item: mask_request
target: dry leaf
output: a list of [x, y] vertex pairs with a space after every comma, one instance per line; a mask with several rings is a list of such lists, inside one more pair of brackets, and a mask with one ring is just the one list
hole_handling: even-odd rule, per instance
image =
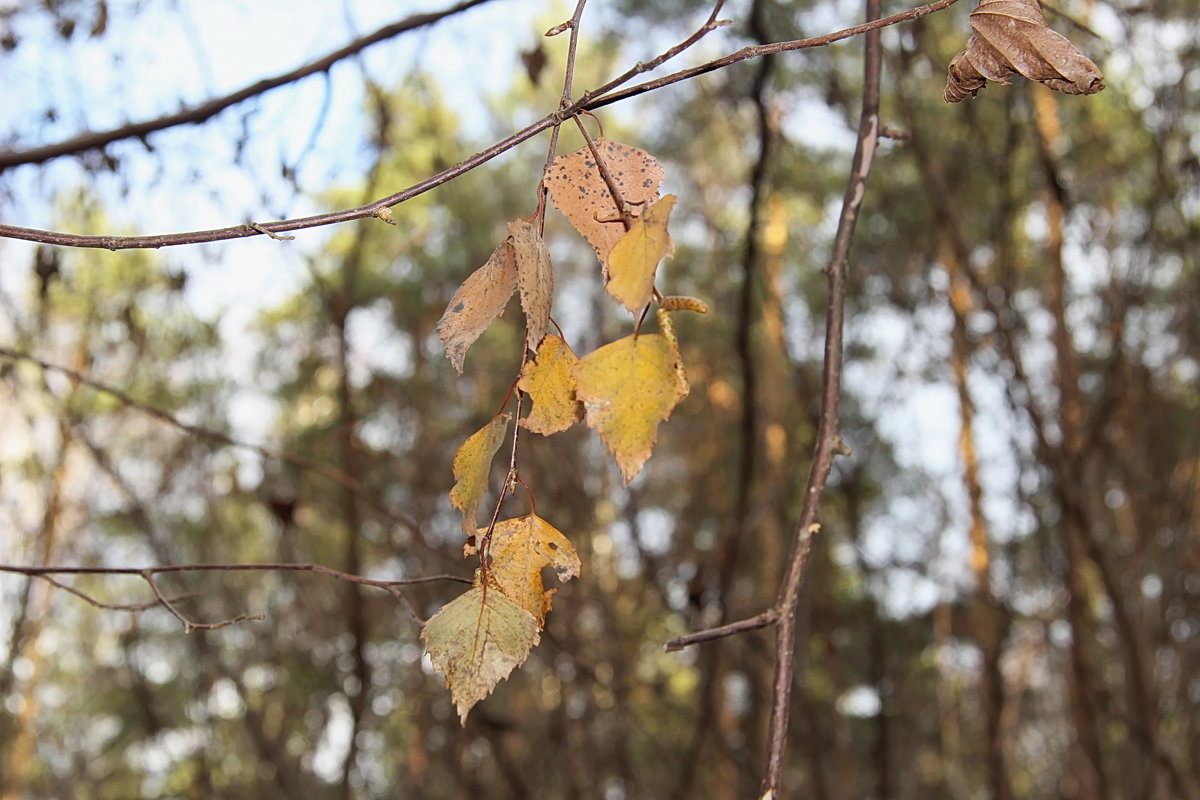
[[452, 467], [456, 482], [450, 493], [451, 504], [463, 513], [462, 528], [469, 535], [475, 531], [477, 510], [486, 489], [492, 459], [503, 441], [510, 414], [505, 413], [494, 417], [489, 423], [469, 437], [456, 452]]
[[661, 259], [674, 255], [674, 244], [668, 233], [668, 221], [676, 200], [675, 195], [665, 195], [644, 212], [611, 250], [607, 263], [607, 291], [638, 318], [651, 301], [657, 267]]
[[[546, 170], [543, 180], [555, 205], [595, 250], [602, 264], [607, 262], [609, 252], [625, 233], [621, 211], [616, 205], [588, 147], [584, 147], [577, 151], [557, 157]], [[637, 215], [643, 206], [657, 198], [659, 185], [663, 177], [661, 165], [653, 157], [643, 150], [611, 141], [601, 137], [595, 144], [631, 213]]]
[[973, 96], [990, 80], [1006, 84], [1008, 78], [1017, 73], [1066, 94], [1088, 95], [1104, 89], [1103, 77], [1096, 65], [1076, 49], [1066, 38], [1049, 28], [1043, 16], [1038, 0], [981, 0], [970, 16], [973, 32], [964, 48], [950, 62], [944, 96], [946, 102], [957, 102], [968, 96]]
[[531, 83], [535, 86], [539, 85], [541, 75], [548, 62], [547, 54], [539, 41], [529, 50], [520, 50], [519, 55]]
[[549, 333], [542, 342], [535, 360], [526, 363], [518, 384], [519, 389], [529, 394], [533, 402], [533, 406], [528, 416], [520, 420], [520, 424], [529, 430], [547, 436], [569, 429], [582, 415], [582, 408], [576, 397], [573, 370], [579, 359], [563, 339]]
[[[551, 567], [557, 572], [560, 583], [580, 575], [581, 563], [575, 548], [563, 534], [540, 517], [531, 514], [524, 517], [499, 521], [493, 530], [488, 551], [490, 555], [489, 582], [535, 617], [540, 629], [551, 606], [551, 598], [556, 590], [545, 590], [541, 573], [544, 568]], [[480, 528], [476, 538], [481, 540], [487, 528]]]
[[518, 271], [512, 244], [507, 240], [496, 248], [485, 264], [470, 275], [456, 291], [437, 326], [437, 330], [449, 359], [461, 375], [467, 349], [504, 310], [517, 285]]
[[527, 322], [526, 346], [535, 353], [545, 333], [548, 323], [554, 288], [554, 276], [549, 252], [541, 236], [533, 226], [523, 221], [513, 221], [508, 224], [516, 261], [521, 301]]
[[640, 335], [627, 337], [600, 348], [582, 359], [575, 369], [578, 397], [584, 403], [588, 425], [598, 431], [602, 439], [615, 456], [627, 485], [638, 473], [653, 450], [658, 424], [669, 417], [676, 404], [688, 393], [678, 349], [662, 335]]
[[540, 638], [538, 620], [497, 588], [478, 585], [441, 608], [422, 628], [421, 636], [434, 668], [444, 674], [463, 725], [470, 710], [477, 702], [488, 696], [501, 679], [507, 678], [513, 669], [521, 665]]

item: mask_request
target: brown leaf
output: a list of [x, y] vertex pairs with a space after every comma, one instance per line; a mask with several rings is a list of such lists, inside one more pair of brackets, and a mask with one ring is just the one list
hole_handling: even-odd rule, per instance
[[626, 485], [636, 477], [653, 450], [659, 423], [669, 417], [675, 406], [689, 392], [678, 349], [666, 335], [643, 335], [627, 337], [601, 347], [581, 360], [575, 369], [578, 396], [585, 406], [588, 425], [596, 430], [616, 458]]
[[[578, 151], [557, 157], [546, 170], [543, 180], [555, 205], [594, 249], [602, 264], [607, 262], [609, 251], [625, 233], [621, 211], [616, 205], [589, 149], [586, 145]], [[663, 174], [661, 166], [651, 155], [640, 149], [608, 140], [602, 137], [595, 144], [631, 213], [637, 216], [645, 205], [656, 199]]]
[[453, 506], [463, 513], [462, 528], [469, 535], [475, 531], [477, 510], [487, 486], [487, 482], [493, 457], [502, 444], [510, 415], [506, 413], [494, 417], [489, 423], [469, 437], [457, 451], [452, 465], [455, 483], [450, 493], [450, 499]]
[[548, 62], [547, 54], [539, 41], [529, 50], [520, 50], [519, 55], [531, 82], [534, 86], [539, 85], [541, 75]]
[[521, 425], [529, 430], [548, 436], [565, 430], [572, 426], [582, 415], [582, 408], [576, 397], [573, 370], [579, 360], [564, 340], [550, 333], [544, 339], [535, 360], [526, 363], [517, 387], [530, 395], [533, 405], [529, 415], [520, 421]]
[[[542, 578], [542, 569], [549, 567], [555, 570], [561, 583], [580, 575], [581, 563], [576, 549], [562, 533], [540, 517], [531, 514], [524, 517], [499, 521], [493, 530], [489, 550], [490, 557], [489, 582], [536, 618], [540, 629], [551, 606], [551, 599], [555, 590], [545, 590]], [[477, 540], [481, 540], [487, 528], [477, 530]]]
[[533, 226], [523, 221], [513, 221], [508, 224], [516, 261], [521, 302], [527, 321], [526, 346], [535, 353], [546, 332], [553, 297], [554, 275], [549, 252], [541, 236]]
[[485, 264], [470, 275], [456, 291], [436, 327], [447, 356], [461, 375], [467, 349], [504, 310], [517, 285], [518, 271], [512, 243], [506, 239], [491, 255]]
[[463, 725], [471, 708], [480, 700], [488, 696], [501, 679], [507, 678], [513, 669], [521, 665], [540, 638], [538, 620], [516, 602], [494, 587], [477, 586], [451, 601], [426, 622], [420, 634], [435, 669], [444, 674]]
[[1076, 49], [1066, 38], [1049, 28], [1043, 16], [1038, 0], [981, 0], [970, 16], [973, 32], [964, 48], [950, 62], [944, 100], [952, 103], [976, 94], [988, 80], [1004, 83], [1015, 73], [1067, 94], [1088, 95], [1104, 89], [1103, 77], [1096, 65]]

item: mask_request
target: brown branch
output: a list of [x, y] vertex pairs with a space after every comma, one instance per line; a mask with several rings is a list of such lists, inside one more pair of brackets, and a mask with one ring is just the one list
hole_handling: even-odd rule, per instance
[[[830, 304], [827, 311], [823, 387], [817, 442], [798, 529], [798, 536], [776, 607], [753, 617], [675, 639], [668, 643], [668, 650], [677, 650], [692, 644], [717, 639], [774, 624], [786, 613], [787, 583], [795, 577], [797, 591], [812, 537], [821, 527], [815, 522], [817, 507], [831, 468], [833, 456], [847, 451], [837, 432], [837, 408], [840, 392], [842, 341], [842, 322], [844, 315], [846, 261], [879, 133], [879, 60], [878, 29], [901, 14], [846, 30], [867, 31], [868, 53], [874, 52], [874, 65], [865, 77], [864, 84], [873, 84], [864, 95], [864, 106], [857, 147], [839, 221], [831, 260], [825, 269], [830, 286]], [[947, 7], [958, 0], [942, 1], [907, 13], [928, 9], [912, 18], [933, 12], [933, 6]], [[868, 120], [868, 99], [873, 100], [873, 111]], [[740, 53], [758, 48], [746, 48]]]
[[12, 167], [29, 164], [39, 164], [61, 157], [104, 147], [112, 143], [133, 138], [143, 138], [149, 134], [182, 125], [202, 123], [231, 107], [275, 89], [330, 70], [335, 64], [372, 46], [407, 32], [430, 25], [490, 0], [463, 0], [441, 11], [416, 14], [382, 27], [294, 70], [261, 80], [218, 98], [213, 98], [199, 105], [153, 119], [127, 124], [110, 130], [84, 133], [56, 143], [19, 150], [0, 151], [0, 172]]
[[[116, 611], [135, 613], [146, 611], [161, 604], [158, 600], [140, 603], [128, 604], [114, 604], [106, 603], [73, 586], [58, 581], [47, 574], [33, 576], [56, 588], [66, 592], [101, 610]], [[195, 593], [184, 594], [170, 598], [171, 602], [177, 602], [195, 597]]]
[[705, 642], [756, 630], [776, 624], [779, 618], [778, 610], [772, 608], [753, 617], [747, 618], [721, 626], [678, 637], [667, 642], [665, 647], [667, 652], [679, 651], [691, 645]]
[[150, 587], [159, 604], [183, 624], [185, 633], [190, 633], [194, 630], [215, 630], [248, 621], [260, 621], [266, 618], [263, 614], [245, 614], [211, 623], [200, 623], [192, 620], [181, 612], [171, 600], [164, 595], [154, 578], [152, 573], [148, 571], [142, 571], [141, 576]]
[[914, 20], [945, 9], [955, 4], [959, 0], [937, 0], [931, 3], [883, 18], [820, 36], [748, 47], [711, 61], [616, 92], [608, 93], [608, 86], [590, 95], [585, 95], [587, 109], [591, 110], [682, 81], [691, 79], [742, 61], [779, 53], [825, 46], [842, 40], [877, 31], [883, 28]]
[[[823, 383], [815, 452], [808, 479], [797, 534], [776, 605], [780, 620], [776, 629], [775, 665], [766, 771], [761, 794], [772, 797], [779, 793], [786, 742], [795, 657], [795, 625], [801, 587], [812, 539], [819, 527], [816, 521], [821, 500], [832, 466], [834, 456], [845, 449], [839, 434], [838, 412], [843, 362], [843, 329], [849, 252], [878, 141], [882, 49], [880, 32], [874, 28], [865, 37], [863, 97], [857, 145], [845, 192], [831, 259], [826, 269], [829, 291], [826, 319]], [[869, 21], [880, 17], [881, 0], [866, 0], [866, 16]]]
[[[776, 646], [767, 763], [760, 796], [764, 799], [778, 797], [788, 728], [795, 657], [795, 618], [812, 539], [821, 528], [816, 519], [835, 455], [848, 452], [839, 435], [838, 418], [843, 360], [843, 336], [848, 256], [880, 132], [879, 106], [882, 51], [879, 29], [907, 15], [909, 20], [950, 5], [956, 0], [946, 0], [879, 21], [880, 0], [867, 0], [867, 18], [875, 21], [847, 30], [866, 34], [863, 103], [855, 155], [847, 183], [830, 261], [825, 270], [830, 291], [826, 317], [822, 391], [815, 450], [807, 481], [796, 537], [775, 606], [757, 616], [673, 640], [667, 647], [672, 650], [703, 641], [709, 641], [776, 624]], [[752, 52], [744, 58], [797, 48], [771, 44], [763, 48], [747, 48], [739, 53]]]
[[727, 56], [618, 92], [613, 90], [636, 76], [656, 67], [722, 24], [713, 16], [692, 36], [648, 62], [642, 62], [596, 90], [586, 93], [570, 107], [556, 111], [463, 161], [394, 194], [360, 206], [301, 218], [244, 224], [215, 229], [164, 234], [127, 236], [75, 234], [0, 224], [0, 238], [10, 238], [52, 245], [116, 250], [172, 246], [230, 240], [261, 235], [266, 231], [281, 233], [341, 223], [371, 217], [387, 218], [383, 210], [398, 205], [457, 178], [540, 133], [584, 112], [726, 67], [738, 62], [775, 53], [818, 47], [893, 25], [914, 20], [953, 5], [958, 0], [937, 0], [931, 3], [879, 20], [817, 37], [745, 48]]
[[[164, 565], [153, 567], [103, 567], [35, 566], [0, 564], [0, 573], [18, 574], [43, 580], [80, 598], [98, 608], [123, 611], [140, 611], [157, 606], [162, 606], [182, 623], [187, 633], [193, 630], [214, 630], [243, 622], [265, 619], [263, 614], [246, 614], [212, 623], [195, 622], [179, 611], [175, 603], [192, 595], [169, 598], [162, 592], [155, 579], [157, 575], [190, 572], [311, 572], [351, 583], [373, 587], [387, 592], [405, 607], [406, 612], [419, 624], [423, 622], [399, 590], [401, 586], [443, 581], [449, 581], [470, 584], [469, 578], [447, 574], [392, 580], [373, 579], [312, 563], [229, 563], [219, 564], [201, 563], [178, 565]], [[125, 605], [105, 604], [79, 590], [55, 580], [49, 576], [62, 574], [83, 575], [127, 575], [140, 577], [149, 585], [156, 599], [152, 603]]]

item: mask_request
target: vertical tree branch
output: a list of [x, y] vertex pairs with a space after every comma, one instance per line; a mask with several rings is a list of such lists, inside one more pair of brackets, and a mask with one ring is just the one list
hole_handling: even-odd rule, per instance
[[[882, 49], [879, 30], [872, 30], [865, 35], [863, 102], [856, 149], [844, 197], [831, 259], [826, 269], [829, 294], [826, 316], [822, 394], [816, 444], [795, 539], [777, 602], [779, 618], [776, 634], [775, 666], [766, 769], [762, 789], [762, 799], [772, 800], [780, 789], [789, 717], [795, 655], [795, 616], [808, 555], [813, 537], [819, 530], [818, 511], [835, 455], [845, 449], [839, 434], [838, 419], [842, 369], [844, 316], [849, 251], [877, 144], [880, 125], [879, 114]], [[882, 0], [866, 0], [867, 22], [878, 19]]]
[[989, 536], [983, 512], [983, 500], [973, 428], [975, 408], [967, 382], [971, 350], [967, 327], [967, 317], [973, 306], [970, 287], [956, 252], [952, 248], [947, 259], [950, 275], [949, 304], [953, 313], [952, 340], [952, 369], [959, 402], [960, 418], [959, 453], [962, 463], [964, 487], [967, 493], [969, 517], [970, 567], [975, 583], [971, 609], [975, 634], [982, 656], [980, 679], [980, 702], [984, 720], [987, 774], [993, 800], [1010, 800], [1012, 793], [1006, 770], [1001, 728], [1005, 692], [1000, 666], [1003, 638], [993, 605], [990, 575], [991, 558]]
[[[768, 99], [775, 57], [767, 55], [758, 62], [750, 95], [755, 111], [758, 152], [751, 169], [747, 227], [741, 261], [741, 278], [734, 335], [734, 347], [741, 375], [742, 389], [737, 466], [734, 481], [736, 486], [733, 513], [723, 531], [716, 560], [717, 574], [716, 596], [719, 604], [716, 626], [723, 626], [728, 620], [732, 590], [741, 548], [748, 534], [758, 446], [758, 381], [752, 333], [756, 316], [754, 298], [760, 264], [761, 241], [770, 162], [775, 148], [776, 124]], [[686, 757], [682, 759], [679, 777], [672, 797], [682, 800], [691, 796], [698, 765], [716, 713], [722, 668], [720, 648], [711, 648], [700, 655], [700, 668], [702, 693], [694, 729]], [[769, 0], [754, 0], [749, 13], [750, 34], [761, 44], [770, 40], [765, 11]]]

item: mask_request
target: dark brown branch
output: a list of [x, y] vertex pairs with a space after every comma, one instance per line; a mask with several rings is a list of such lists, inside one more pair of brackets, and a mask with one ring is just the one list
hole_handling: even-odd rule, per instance
[[490, 0], [463, 0], [453, 6], [439, 11], [412, 15], [359, 38], [320, 58], [288, 72], [256, 82], [224, 96], [211, 99], [199, 105], [153, 119], [124, 125], [110, 130], [86, 133], [52, 144], [20, 150], [0, 151], [0, 172], [12, 167], [29, 164], [38, 164], [61, 157], [101, 148], [115, 142], [133, 138], [141, 138], [153, 133], [182, 125], [202, 123], [231, 107], [275, 89], [327, 71], [340, 61], [355, 55], [372, 46], [407, 32], [428, 26]]
[[778, 620], [778, 612], [774, 609], [770, 609], [753, 617], [747, 618], [721, 626], [678, 637], [667, 642], [665, 647], [667, 652], [672, 652], [684, 649], [688, 646], [761, 629], [775, 624]]
[[[184, 625], [185, 631], [218, 629], [242, 622], [263, 619], [262, 614], [244, 614], [233, 618], [212, 623], [197, 623], [179, 611], [175, 603], [191, 595], [169, 598], [162, 592], [155, 579], [157, 575], [190, 572], [310, 572], [347, 582], [377, 588], [387, 592], [404, 605], [406, 610], [418, 624], [422, 622], [400, 592], [398, 587], [432, 582], [449, 581], [470, 584], [472, 580], [459, 576], [445, 574], [393, 580], [373, 579], [312, 563], [237, 563], [215, 564], [204, 563], [148, 567], [95, 567], [0, 565], [0, 573], [19, 574], [43, 580], [78, 597], [98, 608], [126, 611], [139, 611], [161, 605]], [[82, 592], [55, 580], [49, 576], [66, 574], [83, 575], [127, 575], [140, 577], [149, 585], [156, 599], [151, 603], [135, 605], [112, 605], [103, 603]]]
[[[849, 254], [878, 140], [882, 49], [880, 32], [874, 28], [865, 37], [863, 97], [857, 144], [845, 192], [831, 259], [826, 269], [829, 291], [826, 319], [822, 393], [815, 452], [808, 479], [796, 539], [786, 569], [776, 607], [779, 617], [776, 633], [775, 664], [767, 761], [762, 790], [763, 796], [774, 796], [779, 792], [786, 744], [795, 658], [795, 625], [801, 587], [812, 539], [820, 527], [816, 521], [822, 497], [832, 466], [834, 456], [846, 448], [840, 439], [838, 418], [843, 362], [843, 331]], [[879, 18], [882, 0], [866, 0], [866, 16], [869, 21]]]
[[[848, 258], [880, 132], [879, 108], [882, 55], [880, 28], [898, 21], [894, 16], [879, 21], [880, 0], [867, 0], [867, 18], [875, 21], [847, 30], [866, 34], [863, 103], [856, 150], [846, 188], [830, 261], [825, 270], [830, 290], [826, 316], [822, 391], [815, 450], [805, 490], [797, 532], [775, 607], [756, 616], [673, 640], [667, 647], [672, 650], [776, 624], [776, 649], [767, 760], [761, 797], [778, 797], [790, 712], [795, 656], [795, 616], [812, 539], [820, 529], [817, 514], [835, 456], [848, 451], [839, 434], [838, 412], [843, 364], [843, 336]], [[951, 5], [955, 0], [944, 1], [906, 12], [912, 19]], [[741, 53], [752, 51], [746, 58], [797, 48], [771, 44], [763, 48], [745, 48]]]
[[637, 75], [654, 68], [721, 24], [713, 18], [688, 39], [648, 62], [642, 62], [598, 89], [588, 93], [569, 107], [550, 114], [467, 159], [399, 192], [357, 207], [300, 218], [259, 223], [250, 223], [215, 229], [155, 235], [122, 236], [73, 234], [0, 224], [0, 238], [10, 238], [52, 245], [116, 250], [161, 247], [230, 240], [262, 235], [264, 231], [282, 233], [374, 217], [386, 219], [385, 209], [398, 205], [457, 178], [542, 132], [578, 114], [722, 68], [738, 62], [775, 53], [818, 47], [885, 27], [917, 19], [953, 5], [958, 0], [937, 0], [931, 3], [876, 21], [817, 37], [746, 48], [716, 60], [617, 92], [613, 90]]
[[[126, 604], [113, 604], [103, 602], [75, 587], [56, 580], [47, 574], [33, 576], [58, 589], [66, 592], [101, 610], [130, 612], [135, 613], [146, 611], [161, 604], [158, 600], [140, 603]], [[172, 603], [195, 597], [194, 592], [170, 598]]]
[[185, 633], [190, 633], [194, 630], [215, 630], [249, 621], [260, 621], [266, 618], [263, 614], [245, 614], [211, 623], [204, 623], [196, 622], [186, 616], [165, 596], [149, 571], [142, 571], [141, 576], [150, 587], [158, 603], [183, 624]]
[[637, 95], [652, 91], [751, 59], [779, 53], [825, 46], [849, 38], [879, 30], [883, 28], [918, 19], [954, 5], [959, 0], [937, 0], [932, 3], [869, 22], [816, 37], [747, 47], [718, 59], [631, 87], [622, 91], [609, 93], [607, 87], [584, 97], [596, 98], [586, 103], [585, 108], [592, 110]]

